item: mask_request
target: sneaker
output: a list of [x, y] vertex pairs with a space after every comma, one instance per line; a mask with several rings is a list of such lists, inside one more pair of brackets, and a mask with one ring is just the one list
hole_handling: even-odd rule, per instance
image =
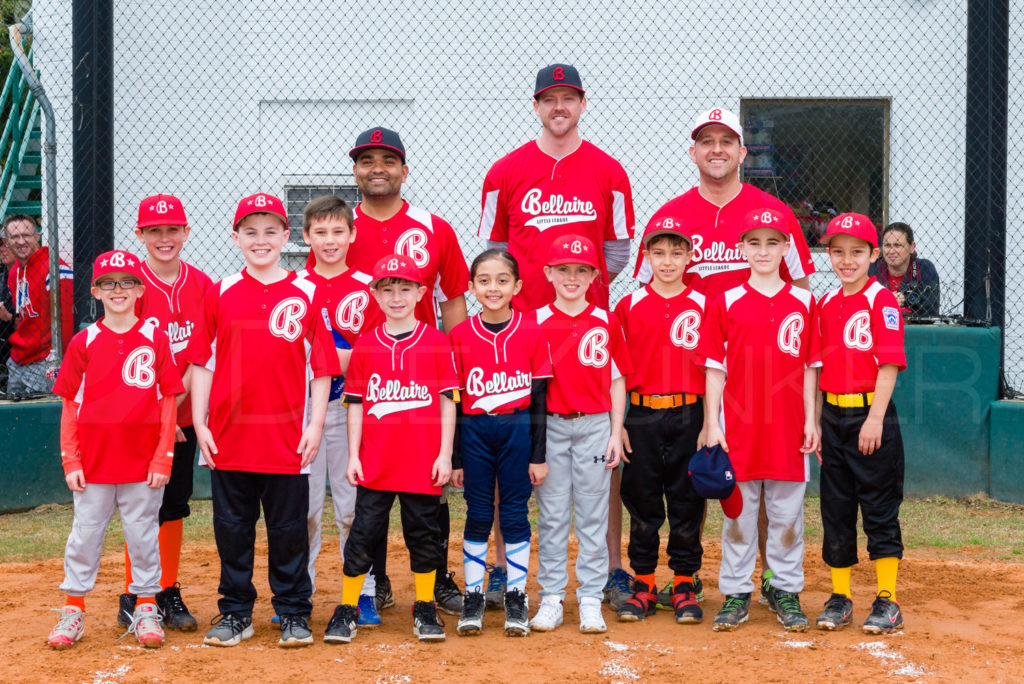
[[156, 595], [156, 602], [166, 627], [185, 632], [197, 631], [197, 622], [185, 605], [181, 597], [180, 584], [176, 582], [174, 585], [163, 590]]
[[443, 625], [438, 616], [436, 603], [416, 600], [413, 607], [413, 614], [414, 620], [413, 633], [422, 641], [445, 641], [445, 635]]
[[[658, 592], [657, 609], [663, 611], [675, 611], [672, 598], [673, 585], [671, 580]], [[702, 581], [696, 573], [694, 573], [694, 592], [695, 598], [698, 603], [702, 603], [705, 599], [705, 595]]]
[[784, 591], [773, 587], [769, 594], [769, 609], [776, 613], [778, 621], [789, 632], [804, 632], [808, 629], [809, 621], [800, 606], [798, 593]]
[[391, 583], [389, 577], [385, 575], [376, 579], [375, 590], [375, 599], [376, 607], [378, 612], [387, 608], [393, 607], [396, 603], [392, 592]]
[[117, 617], [117, 621], [118, 625], [127, 629], [131, 624], [134, 614], [137, 599], [136, 595], [128, 593], [122, 593], [119, 597], [119, 607]]
[[604, 590], [604, 597], [603, 602], [607, 602], [613, 610], [618, 611], [632, 598], [634, 591], [633, 589], [634, 577], [621, 568], [612, 568], [608, 576]]
[[84, 632], [84, 620], [85, 614], [78, 606], [66, 605], [59, 609], [51, 609], [60, 614], [59, 620], [49, 634], [47, 642], [52, 649], [61, 650], [71, 647], [81, 638]]
[[374, 596], [366, 595], [360, 595], [357, 606], [358, 610], [357, 625], [360, 627], [373, 628], [381, 625], [381, 619], [376, 606], [376, 600]]
[[282, 629], [281, 628], [280, 617], [276, 614], [272, 616], [270, 621], [272, 626], [278, 630]]
[[486, 593], [486, 609], [503, 609], [505, 593], [507, 589], [507, 570], [506, 566], [497, 566], [491, 566]]
[[697, 595], [695, 589], [695, 583], [681, 582], [672, 590], [672, 599], [676, 622], [680, 624], [696, 624], [702, 622], [703, 612], [698, 602]]
[[607, 629], [602, 613], [602, 603], [600, 599], [589, 597], [585, 597], [579, 601], [580, 632], [590, 634], [605, 633]]
[[552, 631], [562, 624], [563, 620], [563, 605], [561, 599], [551, 596], [543, 598], [538, 611], [529, 623], [530, 628], [534, 631], [543, 632]]
[[514, 589], [507, 592], [504, 597], [505, 617], [504, 631], [506, 636], [525, 636], [529, 634], [529, 607], [528, 596], [519, 589]]
[[646, 583], [640, 580], [634, 580], [634, 593], [617, 612], [619, 622], [633, 622], [642, 621], [647, 616], [655, 614], [656, 610], [657, 597]]
[[134, 634], [141, 645], [146, 648], [160, 648], [164, 642], [164, 631], [162, 626], [163, 618], [156, 603], [147, 603], [138, 604], [133, 614], [132, 620], [122, 637], [130, 633]]
[[482, 622], [485, 609], [486, 599], [483, 593], [476, 591], [466, 593], [463, 599], [463, 604], [461, 616], [457, 624], [457, 633], [461, 636], [479, 635], [482, 630]]
[[760, 587], [759, 603], [762, 605], [768, 606], [770, 610], [775, 610], [771, 607], [770, 596], [772, 588], [770, 581], [774, 576], [773, 570], [768, 569], [762, 573]]
[[341, 604], [337, 605], [326, 629], [324, 637], [324, 643], [349, 643], [356, 636], [357, 630], [358, 609], [354, 606]]
[[713, 627], [713, 631], [734, 631], [739, 625], [748, 620], [749, 616], [750, 594], [748, 593], [727, 595], [724, 605], [714, 619]]
[[244, 616], [230, 613], [228, 614], [220, 614], [211, 621], [212, 627], [207, 633], [202, 642], [206, 645], [225, 647], [237, 646], [241, 641], [252, 637], [254, 633], [252, 625], [251, 616]]
[[878, 593], [872, 605], [872, 612], [863, 624], [862, 631], [868, 634], [890, 634], [894, 633], [903, 627], [903, 616], [898, 603], [891, 598], [891, 594], [887, 590]]
[[283, 615], [280, 620], [281, 624], [281, 636], [277, 646], [284, 648], [296, 648], [313, 644], [313, 638], [311, 630], [309, 626], [307, 616], [299, 615]]
[[461, 615], [463, 597], [459, 588], [454, 579], [454, 573], [450, 572], [440, 576], [435, 583], [434, 596], [437, 607], [446, 614], [457, 616]]
[[852, 600], [846, 596], [842, 594], [833, 593], [825, 604], [825, 610], [816, 618], [816, 625], [818, 629], [832, 631], [839, 629], [847, 625], [851, 622], [853, 610]]

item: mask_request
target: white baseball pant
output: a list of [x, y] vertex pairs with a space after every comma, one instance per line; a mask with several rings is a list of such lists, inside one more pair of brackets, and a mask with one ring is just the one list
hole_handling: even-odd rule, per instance
[[163, 488], [152, 489], [144, 482], [121, 484], [107, 484], [87, 483], [83, 492], [74, 492], [74, 517], [72, 529], [67, 542], [64, 560], [65, 578], [60, 587], [62, 592], [75, 596], [83, 596], [94, 588], [98, 572], [105, 533], [116, 508], [120, 513], [124, 537], [131, 563], [132, 581], [129, 586], [129, 593], [144, 597], [155, 596], [160, 590], [161, 570], [158, 537], [159, 525], [158, 516], [163, 496]]

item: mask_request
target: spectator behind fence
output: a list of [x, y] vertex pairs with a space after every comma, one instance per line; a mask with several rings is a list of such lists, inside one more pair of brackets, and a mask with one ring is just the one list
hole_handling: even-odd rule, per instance
[[895, 295], [904, 317], [933, 317], [939, 315], [940, 288], [939, 278], [935, 267], [929, 260], [918, 258], [912, 228], [906, 223], [895, 222], [887, 225], [882, 234], [882, 259], [873, 264], [871, 274], [875, 276], [880, 284], [890, 289]]
[[[31, 216], [16, 214], [3, 219], [3, 236], [15, 259], [15, 263], [7, 277], [8, 290], [14, 300], [16, 327], [10, 338], [10, 357], [7, 361], [8, 379], [8, 394], [49, 393], [55, 380], [46, 376], [46, 360], [51, 348], [51, 318], [49, 296], [49, 265], [48, 248], [40, 246], [39, 226]], [[62, 318], [61, 323], [62, 346], [65, 350], [73, 332], [72, 315], [72, 270], [61, 259], [59, 271]]]
[[7, 361], [10, 356], [10, 346], [9, 339], [14, 331], [14, 306], [10, 291], [5, 285], [8, 275], [14, 268], [15, 259], [6, 242], [6, 238], [0, 237], [0, 392], [6, 392], [7, 386]]

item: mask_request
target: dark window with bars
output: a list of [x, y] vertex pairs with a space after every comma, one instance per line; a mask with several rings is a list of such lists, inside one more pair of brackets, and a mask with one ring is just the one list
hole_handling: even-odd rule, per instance
[[360, 200], [360, 192], [355, 185], [330, 184], [312, 185], [296, 185], [285, 185], [284, 191], [290, 229], [289, 241], [293, 243], [303, 243], [302, 235], [303, 227], [303, 210], [309, 201], [319, 196], [332, 194], [342, 199], [353, 208]]

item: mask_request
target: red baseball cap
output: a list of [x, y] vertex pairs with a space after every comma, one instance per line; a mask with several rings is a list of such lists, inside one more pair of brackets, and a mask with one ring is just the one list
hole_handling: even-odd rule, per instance
[[783, 234], [788, 238], [792, 235], [785, 216], [778, 210], [767, 208], [761, 208], [749, 212], [744, 218], [740, 235], [741, 240], [746, 233], [752, 230], [763, 228], [768, 228], [773, 229]]
[[111, 273], [125, 273], [141, 281], [140, 260], [134, 255], [121, 249], [101, 253], [94, 261], [93, 272], [91, 283], [94, 284], [100, 278]]
[[684, 224], [679, 215], [673, 214], [667, 215], [655, 215], [648, 223], [642, 237], [642, 242], [645, 249], [653, 238], [662, 235], [674, 235], [684, 238], [686, 242], [692, 246], [692, 238], [688, 229]]
[[743, 143], [743, 130], [737, 115], [730, 111], [719, 107], [717, 107], [701, 113], [697, 117], [691, 131], [691, 139], [696, 140], [699, 131], [706, 126], [716, 124], [724, 126], [740, 137], [741, 146]]
[[874, 248], [878, 248], [878, 237], [877, 230], [869, 218], [862, 214], [848, 212], [838, 215], [829, 222], [825, 235], [820, 238], [821, 243], [827, 245], [834, 235], [845, 234], [861, 239], [869, 243]]
[[177, 197], [167, 194], [157, 194], [143, 199], [139, 205], [138, 211], [137, 228], [161, 225], [169, 225], [184, 226], [188, 224], [182, 203]]
[[232, 226], [236, 228], [241, 220], [252, 213], [268, 213], [273, 214], [281, 218], [286, 228], [288, 228], [288, 220], [283, 203], [280, 199], [272, 195], [263, 193], [258, 193], [244, 198], [239, 201]]
[[547, 265], [551, 266], [567, 264], [581, 264], [598, 268], [596, 248], [591, 240], [583, 236], [572, 234], [568, 234], [555, 239], [550, 246], [548, 253]]
[[396, 278], [413, 282], [420, 285], [424, 285], [422, 274], [412, 259], [403, 255], [393, 254], [382, 257], [374, 266], [372, 275], [373, 279], [370, 284], [371, 288], [375, 287], [376, 283], [383, 278]]

